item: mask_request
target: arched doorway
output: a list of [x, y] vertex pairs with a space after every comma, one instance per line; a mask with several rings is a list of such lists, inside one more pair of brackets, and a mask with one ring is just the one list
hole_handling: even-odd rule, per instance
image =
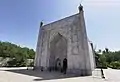
[[[56, 68], [56, 64], [58, 64], [58, 68], [60, 66], [62, 67], [63, 66], [63, 60], [64, 58], [67, 58], [67, 41], [66, 38], [64, 37], [61, 34], [58, 33], [57, 35], [54, 37], [54, 39], [50, 42], [50, 58], [49, 58], [49, 66], [51, 69], [55, 69]], [[60, 63], [58, 64], [58, 62]], [[60, 64], [60, 65], [59, 65]], [[60, 71], [60, 70], [59, 70]]]
[[62, 66], [61, 65], [61, 61], [58, 57], [55, 62], [55, 70], [57, 71], [61, 71]]
[[66, 74], [68, 64], [67, 66], [67, 58], [64, 58], [63, 61], [63, 65], [62, 69], [65, 74]]

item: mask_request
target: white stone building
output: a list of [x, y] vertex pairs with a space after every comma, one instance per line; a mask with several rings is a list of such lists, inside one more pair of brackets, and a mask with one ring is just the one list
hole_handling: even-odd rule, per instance
[[95, 66], [94, 63], [94, 59], [92, 51], [92, 49], [89, 42], [88, 41], [85, 24], [83, 7], [81, 5], [79, 8], [79, 13], [76, 14], [65, 18], [54, 22], [46, 25], [44, 25], [40, 28], [39, 33], [37, 45], [36, 51], [35, 64], [35, 69], [41, 68], [42, 66], [43, 70], [47, 70], [50, 67], [55, 67], [56, 63], [58, 63], [58, 59], [60, 64], [61, 68], [63, 64], [63, 59], [66, 58], [67, 60], [67, 73], [74, 73], [82, 75], [91, 75], [93, 70]]

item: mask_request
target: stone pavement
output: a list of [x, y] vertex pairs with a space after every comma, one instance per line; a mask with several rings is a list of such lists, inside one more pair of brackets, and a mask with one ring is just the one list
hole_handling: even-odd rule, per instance
[[32, 69], [26, 70], [26, 68], [0, 68], [0, 82], [120, 82], [120, 70], [108, 69], [104, 69], [104, 71], [106, 79], [101, 79], [100, 76], [100, 71], [101, 70], [97, 69], [93, 72], [93, 76], [83, 76], [85, 77], [70, 75], [64, 75], [60, 73], [53, 72], [49, 72], [45, 71], [44, 72], [36, 71], [30, 70]]

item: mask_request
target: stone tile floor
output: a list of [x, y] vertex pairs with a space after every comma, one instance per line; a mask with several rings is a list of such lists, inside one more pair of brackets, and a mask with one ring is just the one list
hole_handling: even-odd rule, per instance
[[97, 69], [94, 71], [92, 76], [84, 76], [84, 77], [69, 75], [64, 75], [60, 73], [52, 72], [46, 72], [48, 71], [44, 72], [36, 71], [30, 70], [32, 69], [26, 70], [26, 68], [24, 67], [20, 68], [0, 68], [0, 82], [120, 82], [120, 70], [108, 69], [104, 69], [104, 72], [106, 79], [101, 79], [100, 75], [100, 71], [101, 70]]

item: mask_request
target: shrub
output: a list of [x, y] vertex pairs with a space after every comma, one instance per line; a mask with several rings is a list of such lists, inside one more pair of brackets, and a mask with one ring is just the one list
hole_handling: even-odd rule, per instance
[[110, 65], [111, 68], [116, 69], [120, 69], [120, 61], [114, 61], [116, 62], [111, 62]]

